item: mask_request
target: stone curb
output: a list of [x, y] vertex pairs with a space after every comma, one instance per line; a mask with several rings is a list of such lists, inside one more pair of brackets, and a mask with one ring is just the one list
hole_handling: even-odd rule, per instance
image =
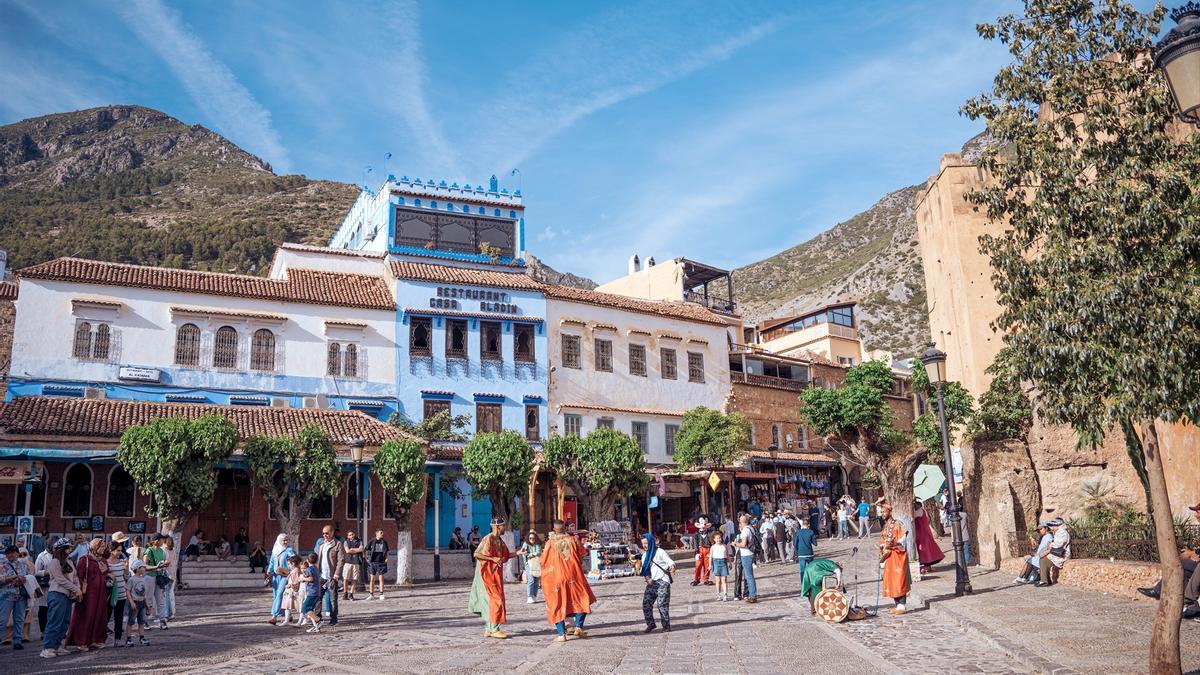
[[994, 632], [985, 624], [970, 618], [943, 606], [942, 602], [931, 602], [921, 593], [910, 591], [909, 600], [922, 607], [956, 623], [966, 631], [1006, 654], [1010, 658], [1036, 672], [1049, 673], [1056, 675], [1082, 675], [1079, 671], [1042, 657], [1009, 639]]

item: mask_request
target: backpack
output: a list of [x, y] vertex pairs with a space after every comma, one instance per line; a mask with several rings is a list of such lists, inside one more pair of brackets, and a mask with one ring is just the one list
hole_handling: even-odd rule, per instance
[[761, 537], [757, 529], [752, 526], [747, 526], [751, 534], [749, 544], [750, 544], [749, 549], [755, 555], [759, 555], [763, 553]]

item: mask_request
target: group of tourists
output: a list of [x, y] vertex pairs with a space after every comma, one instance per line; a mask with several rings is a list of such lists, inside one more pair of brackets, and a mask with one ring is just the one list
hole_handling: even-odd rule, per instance
[[[1200, 545], [1193, 548], [1182, 548], [1179, 552], [1179, 558], [1184, 575], [1184, 605], [1181, 619], [1191, 619], [1200, 622], [1200, 563]], [[1156, 600], [1160, 598], [1162, 586], [1161, 578], [1154, 586], [1145, 588], [1137, 588], [1138, 592]], [[1200, 503], [1188, 507], [1195, 519], [1200, 522]]]
[[271, 613], [268, 623], [279, 626], [300, 626], [308, 624], [307, 633], [317, 633], [324, 627], [339, 624], [340, 600], [357, 600], [356, 592], [363, 577], [367, 579], [367, 600], [385, 600], [384, 579], [388, 571], [388, 557], [391, 550], [382, 530], [376, 530], [374, 539], [364, 543], [352, 529], [343, 538], [337, 528], [326, 525], [309, 553], [301, 555], [293, 544], [291, 535], [279, 533], [266, 564], [268, 584], [273, 591]]

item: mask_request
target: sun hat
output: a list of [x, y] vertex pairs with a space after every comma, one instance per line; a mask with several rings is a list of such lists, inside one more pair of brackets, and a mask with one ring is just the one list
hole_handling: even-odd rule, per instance
[[56, 550], [60, 548], [69, 548], [73, 546], [72, 541], [65, 537], [61, 537], [55, 541], [52, 548]]
[[114, 542], [120, 543], [128, 540], [128, 536], [122, 531], [117, 531], [111, 536], [111, 540]]

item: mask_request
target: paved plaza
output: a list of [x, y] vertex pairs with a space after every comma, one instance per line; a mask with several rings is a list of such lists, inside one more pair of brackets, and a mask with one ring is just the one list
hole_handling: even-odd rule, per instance
[[[941, 567], [935, 578], [917, 583], [916, 590], [932, 603], [903, 617], [888, 616], [831, 626], [810, 616], [806, 601], [799, 597], [794, 565], [760, 565], [760, 603], [716, 602], [711, 586], [690, 587], [690, 564], [677, 574], [672, 601], [673, 631], [643, 635], [640, 577], [595, 583], [598, 601], [588, 622], [588, 638], [555, 644], [541, 604], [525, 604], [523, 583], [508, 585], [509, 641], [484, 639], [482, 621], [466, 612], [468, 583], [424, 584], [403, 592], [390, 592], [386, 601], [343, 602], [342, 623], [313, 636], [293, 627], [266, 625], [268, 594], [184, 594], [179, 597], [179, 618], [169, 631], [150, 631], [150, 647], [116, 648], [42, 661], [33, 645], [7, 663], [6, 672], [124, 672], [137, 671], [362, 673], [367, 672], [648, 672], [777, 673], [802, 671], [827, 673], [1030, 672], [1143, 672], [1153, 606], [1065, 588], [1039, 589], [1012, 586], [996, 572], [976, 572], [974, 596], [960, 600], [942, 597], [953, 572]], [[872, 541], [851, 556], [851, 544], [828, 543], [822, 552], [847, 566], [849, 583], [858, 569], [860, 599], [873, 606], [876, 592]], [[1184, 672], [1200, 668], [1200, 624], [1184, 623]], [[1058, 626], [1038, 618], [1054, 606], [1062, 613]]]

